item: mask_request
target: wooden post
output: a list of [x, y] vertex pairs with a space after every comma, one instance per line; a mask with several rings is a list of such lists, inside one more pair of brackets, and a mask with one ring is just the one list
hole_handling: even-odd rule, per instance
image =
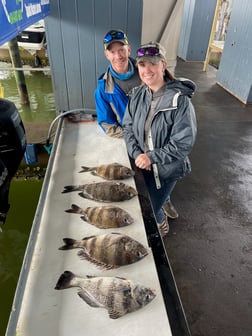
[[[15, 70], [15, 76], [18, 90], [21, 102], [21, 104], [28, 105], [29, 105], [29, 100], [28, 93], [25, 80], [24, 72], [21, 70]], [[22, 68], [22, 64], [20, 55], [18, 47], [17, 38], [14, 38], [8, 42], [9, 49], [10, 53], [10, 57], [14, 68]]]
[[214, 36], [217, 22], [219, 13], [221, 8], [221, 0], [216, 0], [216, 5], [214, 17], [211, 31], [209, 40], [207, 52], [206, 57], [204, 62], [203, 71], [207, 71], [208, 67], [208, 64], [210, 59], [212, 46], [211, 47], [213, 40]]
[[0, 82], [0, 98], [4, 98], [4, 89], [2, 85], [1, 84]]

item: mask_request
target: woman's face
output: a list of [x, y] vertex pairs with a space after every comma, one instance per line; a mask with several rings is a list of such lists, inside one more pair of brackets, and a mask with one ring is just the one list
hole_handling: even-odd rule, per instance
[[164, 83], [164, 73], [166, 66], [166, 62], [162, 60], [161, 60], [156, 64], [151, 63], [150, 61], [145, 60], [143, 61], [138, 62], [138, 67], [139, 75], [142, 81], [152, 89], [159, 89]]

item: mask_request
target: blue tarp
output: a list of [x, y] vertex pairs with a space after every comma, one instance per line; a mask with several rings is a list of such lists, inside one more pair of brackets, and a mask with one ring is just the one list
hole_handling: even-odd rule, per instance
[[49, 0], [0, 0], [0, 45], [1, 45], [18, 35], [18, 33], [22, 31], [31, 25], [46, 17], [49, 13], [50, 7]]
[[34, 164], [38, 163], [37, 147], [36, 144], [27, 144], [26, 149], [24, 154], [25, 158], [26, 164]]

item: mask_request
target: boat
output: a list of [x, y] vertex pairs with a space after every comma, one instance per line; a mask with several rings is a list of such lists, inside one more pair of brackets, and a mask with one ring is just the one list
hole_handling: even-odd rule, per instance
[[[39, 20], [37, 23], [33, 24], [18, 34], [17, 37], [18, 46], [19, 46], [21, 50], [25, 50], [32, 54], [33, 54], [37, 51], [44, 49], [46, 49], [46, 40], [45, 25], [44, 20]], [[8, 49], [8, 42], [7, 42], [0, 46], [0, 49]]]

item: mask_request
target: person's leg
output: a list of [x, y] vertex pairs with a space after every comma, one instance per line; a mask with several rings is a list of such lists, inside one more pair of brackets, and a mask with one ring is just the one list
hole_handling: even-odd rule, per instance
[[166, 186], [167, 192], [167, 197], [163, 204], [163, 209], [167, 217], [174, 219], [178, 217], [178, 213], [171, 201], [171, 194], [177, 182], [177, 180], [168, 180], [165, 183], [168, 185]]
[[7, 214], [8, 211], [10, 206], [9, 205], [8, 200], [9, 196], [9, 192], [10, 182], [7, 169], [1, 160], [0, 161], [0, 232], [1, 230], [1, 224], [2, 226], [5, 222]]
[[146, 184], [149, 194], [152, 206], [156, 221], [159, 227], [163, 234], [164, 236], [169, 230], [168, 219], [163, 209], [163, 205], [170, 196], [170, 195], [176, 184], [176, 181], [172, 181], [166, 180], [168, 181], [162, 181], [162, 187], [159, 189], [156, 188], [156, 185], [154, 177], [152, 172], [143, 172]]
[[176, 209], [170, 200], [169, 201], [164, 203], [163, 208], [164, 211], [169, 218], [174, 219], [178, 218], [178, 213]]

